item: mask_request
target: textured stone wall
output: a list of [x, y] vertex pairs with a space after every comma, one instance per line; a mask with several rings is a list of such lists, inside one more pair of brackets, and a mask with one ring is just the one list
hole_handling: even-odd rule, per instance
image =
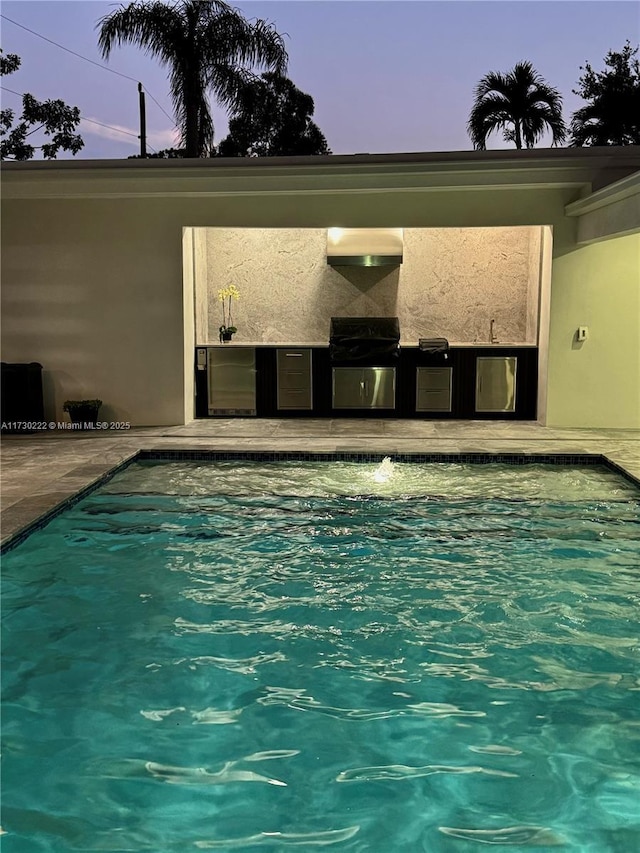
[[499, 341], [535, 343], [537, 299], [539, 272], [539, 227], [503, 227], [499, 228], [464, 228], [404, 229], [404, 264], [394, 268], [332, 268], [326, 264], [326, 229], [266, 229], [206, 228], [206, 275], [195, 276], [197, 281], [208, 281], [209, 323], [209, 342], [216, 342], [222, 318], [218, 290], [234, 283], [242, 296], [233, 306], [233, 322], [238, 328], [237, 342], [324, 342], [328, 338], [330, 316], [399, 316], [403, 342], [417, 342], [419, 337], [443, 336], [454, 342], [488, 341], [492, 317]]

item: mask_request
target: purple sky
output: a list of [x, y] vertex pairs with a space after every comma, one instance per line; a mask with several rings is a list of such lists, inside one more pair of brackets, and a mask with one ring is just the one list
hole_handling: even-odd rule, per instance
[[[608, 50], [620, 50], [628, 38], [635, 47], [640, 41], [640, 6], [636, 0], [568, 0], [564, 2], [516, 0], [491, 2], [455, 0], [445, 2], [342, 0], [267, 0], [263, 2], [231, 3], [248, 18], [267, 18], [281, 33], [288, 33], [289, 76], [298, 87], [315, 98], [315, 119], [335, 154], [463, 150], [472, 148], [465, 129], [476, 83], [490, 70], [506, 72], [518, 61], [530, 59], [537, 71], [563, 94], [565, 119], [584, 102], [572, 93], [586, 59], [598, 71]], [[19, 71], [1, 80], [5, 87], [43, 99], [58, 98], [79, 107], [84, 117], [130, 132], [129, 136], [86, 122], [80, 128], [86, 145], [78, 158], [124, 158], [139, 151], [138, 96], [136, 83], [106, 72], [46, 42], [2, 18], [1, 45], [5, 53], [17, 53], [24, 61]], [[120, 4], [80, 0], [2, 0], [1, 14], [96, 62], [102, 62], [97, 47], [95, 22]], [[172, 115], [165, 69], [135, 47], [115, 48], [107, 67], [141, 81], [149, 93]], [[157, 150], [174, 144], [170, 120], [147, 96], [148, 143]], [[221, 109], [213, 108], [217, 143], [226, 135], [226, 115]], [[21, 99], [2, 91], [2, 106], [19, 108]], [[500, 135], [489, 137], [488, 148], [507, 148]]]

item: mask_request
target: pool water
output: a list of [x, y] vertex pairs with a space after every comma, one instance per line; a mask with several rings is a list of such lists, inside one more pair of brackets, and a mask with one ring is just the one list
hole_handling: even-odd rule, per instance
[[604, 469], [545, 466], [375, 465], [352, 463], [147, 463], [133, 464], [4, 556], [3, 850], [7, 853], [66, 853], [72, 851], [348, 851], [359, 853], [466, 853], [487, 848], [627, 853], [640, 848], [639, 676], [640, 504], [636, 487]]

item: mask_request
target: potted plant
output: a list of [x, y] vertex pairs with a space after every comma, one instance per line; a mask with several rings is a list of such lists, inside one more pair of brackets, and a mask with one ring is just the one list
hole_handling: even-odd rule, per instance
[[219, 339], [221, 343], [229, 343], [232, 339], [232, 335], [238, 330], [232, 323], [232, 299], [239, 299], [239, 292], [233, 284], [228, 287], [218, 291], [218, 297], [222, 304], [222, 324], [219, 328]]
[[63, 405], [63, 410], [69, 414], [72, 423], [88, 423], [95, 426], [97, 422], [98, 412], [103, 402], [98, 399], [89, 399], [85, 400], [66, 400]]

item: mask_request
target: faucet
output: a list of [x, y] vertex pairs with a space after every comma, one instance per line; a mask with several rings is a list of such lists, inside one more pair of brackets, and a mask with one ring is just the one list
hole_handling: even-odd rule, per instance
[[490, 343], [495, 344], [493, 343], [498, 343], [498, 339], [495, 333], [494, 326], [495, 328], [495, 319], [491, 319], [490, 322]]

